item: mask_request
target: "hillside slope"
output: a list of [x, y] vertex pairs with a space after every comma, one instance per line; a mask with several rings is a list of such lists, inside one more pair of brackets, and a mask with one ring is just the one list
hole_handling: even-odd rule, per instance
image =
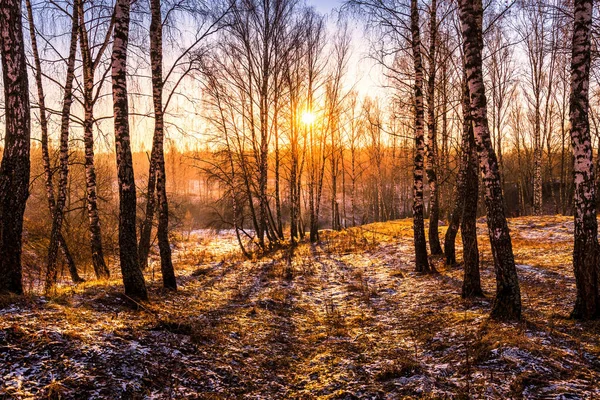
[[372, 224], [342, 232], [323, 231], [320, 245], [301, 244], [291, 262], [284, 252], [262, 260], [246, 261], [239, 256], [232, 235], [198, 232], [177, 246], [176, 264], [181, 290], [167, 294], [160, 289], [160, 277], [149, 271], [151, 301], [134, 305], [122, 296], [118, 278], [107, 282], [91, 281], [77, 287], [63, 287], [55, 296], [30, 296], [22, 299], [4, 298], [0, 304], [0, 394], [10, 398], [315, 398], [321, 399], [455, 397], [490, 398], [600, 398], [600, 323], [580, 323], [568, 319], [574, 297], [574, 281], [570, 264], [572, 227], [571, 217], [515, 218], [510, 223], [524, 302], [524, 319], [522, 323], [500, 324], [487, 319], [495, 285], [484, 223], [479, 225], [483, 287], [489, 298], [464, 302], [460, 296], [462, 270], [437, 264], [439, 274], [424, 276], [413, 273], [411, 220]]

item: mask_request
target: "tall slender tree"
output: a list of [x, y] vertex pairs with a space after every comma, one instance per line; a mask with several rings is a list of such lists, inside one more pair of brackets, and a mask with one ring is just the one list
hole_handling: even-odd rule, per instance
[[22, 22], [22, 5], [20, 0], [2, 0], [0, 4], [0, 49], [1, 53], [5, 103], [5, 123], [4, 150], [0, 168], [0, 293], [5, 292], [22, 294], [22, 267], [21, 263], [23, 219], [27, 199], [29, 195], [30, 161], [30, 143], [31, 123], [27, 69]]
[[[321, 198], [326, 158], [324, 138], [322, 131], [322, 121], [310, 121], [305, 144], [309, 148], [305, 151], [307, 160], [309, 216], [309, 239], [312, 244], [319, 240], [319, 226]], [[308, 18], [305, 31], [306, 51], [305, 61], [306, 65], [306, 108], [309, 113], [315, 113], [315, 93], [321, 82], [322, 62], [325, 33], [325, 26], [324, 17], [314, 13], [307, 13]]]
[[[107, 74], [102, 75], [100, 81], [96, 82], [96, 71], [109, 44], [115, 21], [114, 13], [111, 19], [105, 35], [97, 47], [95, 56], [93, 55], [85, 20], [84, 0], [80, 0], [78, 4], [80, 9], [79, 13], [80, 45], [82, 57], [83, 82], [84, 136], [86, 191], [86, 198], [93, 268], [97, 278], [109, 278], [110, 272], [105, 261], [102, 242], [101, 224], [97, 202], [97, 185], [94, 148], [94, 126], [95, 122], [94, 111], [95, 104], [99, 97], [101, 88]], [[93, 93], [96, 86], [96, 94]]]
[[444, 253], [447, 266], [452, 266], [456, 264], [456, 249], [455, 247], [456, 237], [460, 228], [463, 217], [465, 206], [465, 200], [467, 196], [467, 181], [470, 160], [471, 162], [471, 151], [469, 139], [473, 129], [470, 113], [470, 97], [465, 77], [463, 84], [463, 95], [462, 104], [463, 118], [460, 161], [458, 174], [456, 180], [454, 206], [450, 218], [448, 228], [445, 235], [444, 246]]
[[508, 28], [503, 25], [502, 21], [497, 19], [487, 30], [486, 39], [486, 43], [488, 50], [488, 56], [484, 62], [490, 84], [489, 93], [490, 98], [491, 124], [491, 134], [494, 147], [497, 154], [498, 162], [502, 180], [503, 190], [504, 188], [504, 159], [503, 154], [505, 146], [503, 140], [506, 135], [507, 115], [509, 111], [510, 99], [514, 94], [517, 87], [515, 83], [516, 70], [514, 60], [514, 46], [510, 46], [510, 38], [507, 33]]
[[593, 4], [592, 0], [574, 0], [574, 9], [571, 67], [571, 87], [569, 115], [571, 124], [571, 137], [574, 159], [574, 235], [573, 264], [576, 281], [577, 294], [574, 308], [571, 315], [576, 318], [588, 319], [600, 316], [600, 301], [598, 289], [598, 264], [599, 254], [597, 234], [598, 230], [595, 203], [594, 170], [589, 119], [589, 87], [591, 56], [591, 33]]
[[128, 118], [129, 114], [127, 92], [127, 51], [129, 36], [130, 12], [130, 0], [117, 0], [115, 8], [115, 20], [113, 46], [111, 60], [115, 142], [120, 204], [119, 219], [119, 243], [120, 263], [126, 295], [143, 300], [148, 298], [144, 277], [139, 266], [136, 231], [136, 189], [135, 185]]
[[533, 215], [543, 215], [543, 190], [542, 159], [543, 145], [542, 130], [545, 130], [545, 125], [542, 117], [543, 111], [544, 96], [550, 98], [551, 87], [548, 82], [551, 77], [548, 73], [551, 69], [548, 63], [549, 44], [548, 39], [548, 12], [545, 8], [544, 2], [539, 0], [529, 0], [524, 2], [523, 19], [521, 34], [528, 62], [526, 81], [529, 90], [524, 91], [525, 97], [531, 110], [533, 130]]
[[[29, 23], [29, 29], [33, 58], [34, 60], [33, 69], [37, 90], [37, 95], [39, 119], [41, 134], [41, 140], [42, 162], [44, 170], [46, 194], [50, 216], [54, 216], [55, 201], [55, 197], [53, 181], [53, 174], [50, 161], [49, 146], [48, 119], [47, 110], [45, 102], [45, 96], [42, 77], [41, 61], [37, 44], [37, 35], [34, 22], [32, 5], [30, 0], [25, 1]], [[67, 262], [72, 281], [76, 283], [82, 282], [83, 280], [78, 273], [75, 262], [66, 242], [61, 232], [59, 232], [57, 237], [59, 246]]]
[[464, 121], [462, 145], [464, 167], [463, 186], [463, 208], [460, 228], [463, 247], [463, 267], [464, 273], [462, 289], [462, 298], [469, 298], [483, 296], [483, 292], [481, 286], [479, 266], [479, 255], [477, 239], [477, 228], [476, 224], [477, 214], [477, 208], [479, 193], [479, 172], [476, 146], [471, 113], [470, 94], [465, 78], [464, 82], [462, 107], [463, 111]]
[[[156, 188], [158, 200], [158, 241], [161, 263], [161, 269], [164, 287], [175, 290], [177, 289], [168, 235], [169, 216], [168, 201], [166, 191], [166, 177], [164, 153], [164, 116], [162, 100], [163, 94], [163, 82], [162, 65], [163, 61], [162, 40], [162, 17], [160, 0], [150, 0], [151, 13], [150, 36], [150, 52], [152, 75], [154, 115], [154, 132], [150, 171], [152, 175], [153, 163], [155, 172], [154, 182], [149, 178], [149, 188], [152, 183], [156, 183]], [[147, 255], [142, 262], [147, 262]]]
[[[152, 73], [153, 95], [153, 102], [155, 110], [155, 130], [149, 166], [145, 212], [141, 224], [138, 251], [140, 266], [143, 271], [148, 267], [148, 258], [150, 251], [154, 217], [158, 202], [159, 225], [168, 230], [168, 217], [161, 220], [161, 207], [165, 207], [168, 212], [168, 204], [166, 192], [166, 183], [158, 181], [166, 178], [166, 171], [161, 171], [160, 163], [164, 164], [164, 134], [165, 126], [164, 119], [165, 111], [182, 83], [191, 71], [195, 68], [195, 64], [189, 61], [189, 57], [204, 40], [226, 26], [223, 21], [234, 7], [235, 2], [229, 2], [226, 8], [214, 10], [206, 9], [201, 12], [203, 23], [199, 29], [196, 38], [178, 54], [174, 57], [174, 61], [170, 68], [164, 69], [163, 48], [163, 29], [169, 25], [169, 18], [174, 18], [180, 12], [186, 9], [186, 3], [174, 3], [165, 11], [166, 19], [162, 19], [162, 14], [161, 4], [150, 3], [151, 15], [150, 38], [150, 53]], [[168, 269], [168, 265], [172, 264], [170, 251], [168, 238], [162, 231], [158, 233], [162, 264]], [[179, 72], [168, 93], [164, 96], [164, 88], [169, 79], [175, 76]], [[159, 186], [165, 188], [165, 193], [161, 194]], [[163, 203], [159, 202], [162, 198], [166, 199]], [[208, 26], [205, 30], [204, 22]], [[209, 17], [211, 22], [206, 22]], [[160, 100], [160, 104], [155, 103]]]
[[520, 289], [515, 265], [511, 239], [505, 215], [500, 175], [497, 159], [492, 144], [488, 125], [486, 97], [482, 69], [482, 50], [483, 46], [482, 33], [483, 9], [481, 0], [459, 0], [459, 14], [463, 38], [464, 55], [468, 86], [470, 93], [471, 113], [473, 126], [483, 183], [485, 187], [485, 201], [487, 212], [487, 221], [491, 247], [494, 261], [496, 280], [496, 296], [491, 314], [493, 318], [504, 320], [519, 319], [521, 315], [521, 304]]
[[430, 192], [429, 203], [429, 229], [428, 234], [430, 251], [432, 255], [438, 255], [442, 254], [442, 249], [439, 238], [439, 192], [437, 172], [437, 158], [438, 154], [437, 145], [436, 100], [435, 96], [436, 86], [437, 62], [436, 61], [437, 53], [436, 44], [438, 39], [437, 0], [432, 0], [430, 7], [430, 31], [428, 55], [429, 65], [427, 85], [427, 142], [426, 146], [427, 162], [427, 166], [426, 170]]
[[59, 166], [60, 164], [60, 171], [57, 197], [53, 211], [53, 219], [50, 237], [50, 242], [48, 250], [48, 259], [45, 286], [46, 291], [50, 290], [56, 283], [58, 275], [58, 269], [56, 264], [65, 206], [67, 198], [67, 189], [69, 169], [69, 141], [71, 110], [71, 106], [73, 102], [73, 83], [75, 76], [75, 66], [77, 51], [79, 17], [78, 13], [80, 9], [76, 0], [73, 5], [71, 19], [72, 24], [70, 37], [69, 54], [67, 59], [66, 80], [63, 91], [63, 101], [61, 113]]
[[302, 147], [301, 142], [300, 107], [303, 91], [303, 83], [302, 65], [304, 50], [302, 40], [304, 32], [300, 27], [296, 27], [289, 40], [296, 45], [291, 46], [283, 63], [282, 79], [287, 93], [287, 102], [289, 109], [286, 114], [289, 127], [287, 137], [289, 144], [289, 172], [288, 176], [289, 198], [290, 239], [292, 247], [296, 246], [296, 242], [300, 235], [300, 229], [301, 202], [300, 198], [301, 178], [301, 168], [300, 164]]
[[463, 82], [462, 110], [463, 114], [463, 128], [461, 144], [461, 154], [459, 170], [456, 186], [456, 197], [455, 204], [445, 239], [445, 253], [447, 266], [456, 264], [455, 253], [455, 238], [460, 226], [463, 245], [463, 263], [464, 275], [462, 291], [462, 297], [467, 298], [483, 295], [480, 279], [476, 224], [479, 190], [478, 163], [476, 147], [470, 110], [470, 96], [465, 75]]
[[331, 228], [337, 230], [341, 230], [341, 221], [338, 197], [338, 181], [340, 173], [340, 164], [343, 153], [341, 149], [340, 137], [341, 133], [340, 120], [341, 108], [346, 95], [342, 90], [349, 57], [350, 43], [350, 36], [346, 22], [340, 25], [340, 31], [335, 40], [333, 47], [333, 71], [328, 78], [326, 89], [327, 128], [330, 139], [330, 151], [329, 158], [330, 164], [331, 208]]
[[417, 0], [411, 0], [411, 37], [415, 78], [414, 79], [415, 135], [414, 175], [413, 194], [414, 198], [413, 209], [413, 222], [416, 271], [421, 272], [429, 272], [430, 268], [428, 258], [424, 227], [424, 221], [423, 212], [424, 208], [423, 193], [424, 157], [425, 150], [424, 129], [424, 115], [423, 88], [424, 72], [422, 60], [419, 18], [419, 12]]

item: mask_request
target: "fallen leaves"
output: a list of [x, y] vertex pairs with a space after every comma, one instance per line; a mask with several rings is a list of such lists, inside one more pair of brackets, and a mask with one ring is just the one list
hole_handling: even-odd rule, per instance
[[89, 282], [74, 289], [61, 288], [55, 296], [2, 299], [0, 303], [0, 394], [16, 398], [317, 398], [329, 399], [427, 397], [507, 398], [544, 396], [581, 398], [600, 396], [596, 383], [600, 376], [600, 330], [597, 322], [581, 323], [567, 319], [574, 296], [574, 281], [569, 266], [569, 219], [560, 217], [514, 219], [510, 222], [524, 301], [524, 322], [504, 325], [487, 319], [495, 286], [489, 249], [485, 235], [480, 236], [483, 286], [488, 298], [466, 301], [460, 298], [462, 270], [438, 265], [439, 274], [428, 276], [413, 273], [412, 223], [408, 220], [374, 224], [341, 232], [325, 231], [319, 245], [301, 244], [290, 261], [283, 251], [261, 260], [245, 261], [239, 256], [232, 233], [195, 232], [187, 241], [178, 244], [175, 257], [181, 289], [175, 293], [160, 290], [160, 277], [148, 272], [151, 300], [140, 305], [129, 304], [120, 292], [118, 277], [108, 282]]

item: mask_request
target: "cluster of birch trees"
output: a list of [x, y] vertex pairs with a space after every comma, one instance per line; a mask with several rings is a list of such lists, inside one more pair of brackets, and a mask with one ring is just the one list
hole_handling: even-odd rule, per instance
[[[429, 250], [432, 255], [441, 254], [438, 235], [438, 181], [435, 171], [445, 164], [437, 154], [436, 113], [446, 113], [446, 92], [436, 88], [437, 71], [447, 74], [445, 63], [451, 61], [460, 95], [462, 128], [453, 206], [444, 245], [447, 264], [455, 264], [455, 238], [460, 226], [464, 249], [464, 270], [463, 297], [482, 296], [479, 274], [476, 228], [478, 186], [481, 182], [497, 284], [492, 316], [499, 319], [519, 319], [521, 314], [520, 290], [506, 217], [504, 193], [508, 168], [505, 162], [503, 142], [511, 131], [515, 141], [511, 151], [518, 159], [516, 175], [520, 177], [519, 204], [525, 203], [525, 193], [530, 193], [533, 214], [544, 214], [544, 199], [551, 199], [557, 211], [567, 209], [569, 192], [574, 199], [575, 235], [573, 263], [577, 286], [577, 296], [572, 316], [582, 318], [598, 317], [598, 255], [594, 167], [590, 121], [594, 119], [594, 111], [590, 106], [590, 81], [592, 61], [593, 5], [591, 1], [577, 0], [572, 4], [529, 0], [506, 4], [489, 3], [484, 6], [481, 1], [458, 1], [438, 4], [436, 0], [422, 4], [416, 0], [407, 3], [390, 0], [354, 0], [351, 5], [368, 12], [369, 25], [384, 39], [375, 51], [393, 78], [404, 75], [410, 79], [399, 79], [400, 84], [411, 89], [414, 121], [414, 172], [413, 209], [416, 271], [427, 273], [433, 271], [428, 255], [424, 223], [424, 175], [429, 183]], [[554, 175], [557, 138], [561, 148], [559, 184], [555, 186]], [[522, 166], [522, 148], [531, 150], [532, 167], [529, 171]], [[571, 167], [567, 168], [564, 156], [567, 137], [572, 145]], [[457, 57], [451, 59], [443, 49], [448, 44]], [[449, 32], [456, 32], [457, 42], [449, 41]], [[422, 31], [429, 32], [429, 41], [424, 44]], [[412, 70], [402, 59], [412, 59]], [[443, 106], [434, 98], [441, 92]], [[525, 55], [525, 60], [516, 60], [515, 54]], [[573, 180], [566, 176], [566, 170], [572, 170]], [[544, 196], [545, 183], [550, 195]], [[531, 180], [521, 178], [529, 172]], [[420, 22], [424, 14], [428, 24]], [[531, 140], [532, 146], [526, 146], [526, 140]], [[514, 52], [520, 45], [522, 52]]]
[[[128, 0], [112, 2], [77, 0], [70, 2], [41, 2], [36, 4], [28, 0], [23, 5], [21, 1], [3, 1], [1, 25], [6, 119], [1, 177], [2, 187], [0, 214], [2, 261], [0, 291], [22, 293], [21, 243], [25, 206], [29, 195], [32, 116], [38, 121], [47, 204], [51, 218], [44, 290], [49, 291], [56, 285], [58, 277], [57, 260], [61, 254], [66, 259], [72, 279], [76, 284], [81, 281], [71, 250], [62, 233], [73, 152], [84, 151], [85, 176], [83, 201], [87, 210], [89, 242], [94, 272], [97, 278], [106, 278], [110, 275], [103, 249], [102, 227], [99, 210], [94, 148], [98, 146], [98, 133], [102, 120], [113, 119], [112, 127], [119, 199], [118, 226], [119, 261], [126, 295], [145, 300], [147, 294], [143, 271], [147, 267], [154, 215], [158, 214], [157, 234], [163, 283], [166, 288], [176, 289], [169, 239], [169, 211], [167, 195], [164, 149], [164, 110], [176, 92], [178, 85], [189, 71], [188, 56], [202, 41], [216, 30], [218, 20], [204, 8], [152, 0], [146, 5], [135, 4], [137, 19], [132, 19], [132, 3]], [[149, 65], [149, 76], [141, 77], [150, 81], [148, 97], [152, 104], [153, 135], [145, 200], [147, 212], [138, 220], [138, 199], [133, 169], [130, 120], [131, 94], [127, 85], [133, 76], [140, 76], [140, 63]], [[195, 39], [180, 51], [163, 75], [163, 33], [174, 20], [184, 15], [194, 15], [198, 33]], [[130, 34], [132, 30], [150, 43], [149, 60], [145, 61], [130, 44]], [[50, 144], [52, 116], [58, 116], [57, 156]], [[109, 116], [97, 117], [98, 104], [109, 97]], [[75, 129], [83, 132], [83, 149], [79, 148], [72, 136]], [[67, 33], [60, 31], [62, 20], [68, 21]], [[60, 97], [55, 108], [49, 104], [58, 93]], [[130, 60], [130, 53], [136, 54], [134, 68]], [[29, 94], [34, 87], [36, 95], [30, 99]], [[29, 82], [30, 75], [34, 77], [31, 89]], [[166, 84], [170, 91], [163, 93]], [[28, 43], [24, 31], [30, 35]]]
[[[574, 93], [576, 52], [588, 52], [588, 70], [592, 64], [591, 51], [574, 43], [579, 4], [533, 0], [488, 3], [459, 1], [348, 0], [343, 9], [362, 18], [375, 39], [369, 54], [383, 69], [392, 102], [383, 110], [370, 98], [356, 99], [348, 86], [341, 83], [349, 53], [347, 24], [324, 29], [319, 15], [295, 2], [252, 2], [251, 16], [234, 14], [218, 45], [202, 59], [201, 73], [205, 80], [207, 109], [220, 157], [209, 167], [226, 188], [225, 204], [239, 239], [251, 227], [262, 250], [289, 239], [292, 245], [308, 231], [310, 241], [317, 241], [320, 225], [340, 229], [357, 216], [355, 208], [348, 212], [347, 202], [354, 206], [357, 194], [366, 208], [375, 208], [371, 221], [402, 215], [400, 204], [409, 197], [413, 202], [416, 267], [419, 272], [432, 272], [428, 255], [445, 255], [447, 264], [456, 264], [455, 239], [460, 229], [464, 248], [465, 275], [463, 297], [483, 296], [480, 282], [476, 227], [479, 199], [486, 213], [496, 274], [497, 289], [492, 316], [503, 320], [521, 317], [520, 291], [506, 214], [575, 213], [577, 238], [582, 228], [593, 225], [580, 219], [580, 203], [593, 197], [594, 188], [582, 195], [575, 136], [589, 135], [589, 151], [594, 147], [589, 122], [585, 133], [576, 132], [573, 111], [576, 96], [589, 98], [589, 71], [584, 93]], [[588, 262], [587, 273], [598, 270], [595, 262], [579, 260], [579, 246], [589, 246], [589, 239], [576, 241], [574, 263], [578, 284], [578, 300], [573, 315], [587, 317], [598, 314], [587, 310], [587, 301], [597, 302], [597, 291], [595, 274], [583, 277], [580, 266]], [[380, 179], [376, 191], [355, 192], [355, 155], [372, 149], [367, 170]], [[379, 160], [390, 153], [398, 161], [409, 153], [414, 157], [412, 194], [405, 193], [402, 164], [391, 162], [391, 177], [381, 173]], [[439, 235], [440, 216], [449, 220], [443, 249]], [[594, 122], [597, 110], [587, 100], [584, 117]], [[354, 148], [357, 131], [370, 138]], [[307, 112], [317, 115], [308, 125], [302, 117]], [[409, 147], [401, 140], [409, 136], [415, 139]], [[598, 98], [597, 83], [593, 85], [592, 98]], [[587, 28], [592, 33], [592, 7]], [[289, 224], [289, 233], [284, 232], [282, 219]], [[591, 46], [592, 34], [587, 33], [587, 47]], [[370, 192], [377, 198], [364, 203]], [[425, 213], [429, 218], [426, 238]], [[393, 204], [386, 213], [388, 200]]]
[[[200, 137], [212, 155], [196, 161], [223, 188], [219, 207], [223, 220], [234, 228], [243, 252], [265, 251], [305, 239], [318, 242], [320, 228], [340, 229], [367, 222], [413, 215], [417, 271], [432, 272], [429, 255], [444, 255], [447, 264], [456, 264], [455, 237], [462, 234], [465, 277], [462, 296], [481, 296], [476, 228], [477, 211], [485, 209], [496, 271], [497, 290], [492, 315], [503, 320], [521, 317], [520, 291], [506, 216], [510, 215], [558, 213], [575, 215], [574, 264], [578, 296], [573, 316], [588, 318], [600, 315], [595, 189], [600, 185], [591, 151], [600, 144], [600, 99], [593, 33], [594, 9], [591, 0], [569, 2], [528, 0], [510, 2], [451, 0], [347, 0], [336, 14], [325, 16], [301, 0], [161, 1], [146, 2], [83, 0], [59, 2], [4, 0], [1, 4], [2, 57], [5, 97], [5, 128], [0, 189], [0, 291], [22, 293], [21, 260], [23, 217], [29, 192], [31, 137], [39, 137], [46, 205], [50, 215], [45, 275], [46, 291], [57, 285], [59, 257], [66, 261], [73, 282], [82, 281], [64, 230], [75, 151], [82, 150], [85, 172], [82, 199], [87, 215], [88, 245], [96, 278], [109, 277], [99, 202], [96, 148], [103, 138], [114, 147], [118, 198], [118, 257], [127, 296], [147, 298], [144, 275], [154, 235], [157, 239], [164, 287], [176, 289], [169, 239], [169, 204], [164, 141], [169, 129], [177, 133], [187, 129], [169, 110], [175, 103], [200, 104], [200, 115], [183, 111], [183, 120], [201, 118], [206, 130]], [[361, 93], [351, 69], [363, 50], [381, 73], [384, 86], [379, 93]], [[132, 138], [138, 129], [152, 131], [147, 180], [135, 180], [132, 157]], [[353, 20], [363, 23], [371, 40], [370, 49], [356, 49], [357, 40]], [[441, 219], [448, 225], [444, 240], [438, 236]]]
[[[242, 236], [250, 236], [259, 249], [264, 250], [289, 240], [292, 246], [308, 232], [309, 241], [316, 242], [325, 221], [323, 209], [327, 208], [328, 227], [338, 229], [363, 222], [359, 210], [359, 197], [371, 196], [367, 212], [376, 220], [385, 220], [399, 217], [401, 200], [396, 192], [402, 152], [407, 155], [410, 151], [406, 142], [387, 134], [388, 122], [383, 120], [385, 111], [376, 100], [363, 100], [348, 82], [348, 64], [350, 59], [351, 33], [347, 19], [328, 21], [314, 9], [296, 1], [285, 0], [270, 2], [247, 0], [244, 8], [234, 10], [225, 18], [226, 26], [218, 35], [215, 46], [199, 58], [199, 78], [203, 82], [205, 114], [209, 122], [210, 139], [217, 156], [214, 160], [203, 160], [211, 174], [225, 187], [224, 208], [243, 248]], [[365, 174], [372, 174], [371, 187], [358, 193], [357, 185]]]

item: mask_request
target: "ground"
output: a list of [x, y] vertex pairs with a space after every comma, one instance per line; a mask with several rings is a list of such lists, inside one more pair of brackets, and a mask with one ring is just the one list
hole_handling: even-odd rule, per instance
[[180, 288], [175, 294], [161, 290], [159, 273], [147, 272], [151, 300], [140, 305], [125, 298], [117, 277], [109, 282], [90, 281], [76, 287], [63, 287], [51, 296], [29, 295], [23, 298], [4, 298], [0, 304], [0, 398], [128, 398], [274, 399], [521, 398], [600, 399], [600, 323], [569, 320], [574, 298], [574, 281], [570, 263], [573, 225], [570, 217], [513, 218], [510, 224], [521, 286], [524, 312], [522, 323], [498, 323], [488, 319], [495, 283], [485, 224], [479, 224], [482, 277], [487, 298], [468, 302], [460, 298], [462, 272], [460, 267], [447, 268], [437, 259], [438, 275], [419, 275], [413, 272], [412, 225], [409, 220], [373, 224], [341, 232], [322, 231], [320, 245], [301, 244], [291, 259], [287, 250], [253, 261], [241, 259], [231, 233], [195, 232], [178, 239], [175, 256]]

